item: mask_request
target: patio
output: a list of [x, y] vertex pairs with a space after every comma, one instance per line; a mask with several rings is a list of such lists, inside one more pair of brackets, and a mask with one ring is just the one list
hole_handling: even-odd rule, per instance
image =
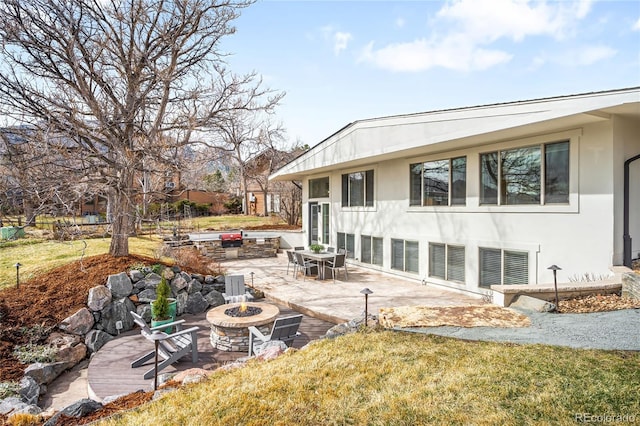
[[[281, 253], [276, 258], [236, 260], [224, 262], [223, 266], [229, 274], [244, 274], [246, 283], [264, 292], [266, 297], [262, 303], [270, 303], [278, 305], [281, 317], [299, 312], [305, 315], [299, 331], [303, 334], [293, 342], [293, 347], [300, 348], [312, 340], [319, 339], [332, 326], [362, 315], [364, 308], [364, 298], [360, 291], [366, 286], [374, 292], [368, 298], [369, 312], [377, 314], [379, 308], [416, 305], [429, 306], [464, 306], [481, 304], [481, 300], [464, 295], [417, 284], [397, 277], [389, 276], [349, 266], [349, 281], [328, 279], [324, 280], [293, 278], [291, 268], [287, 276], [287, 256]], [[109, 342], [93, 356], [89, 364], [87, 378], [90, 397], [99, 400], [108, 396], [153, 389], [153, 379], [143, 380], [143, 374], [149, 367], [131, 368], [129, 363], [152, 348], [136, 328]], [[245, 356], [246, 352], [228, 352], [214, 349], [210, 342], [210, 325], [203, 314], [197, 315], [184, 315], [186, 326], [199, 325], [198, 340], [199, 361], [195, 365], [186, 359], [162, 370], [160, 374], [186, 370], [194, 367], [212, 369]]]

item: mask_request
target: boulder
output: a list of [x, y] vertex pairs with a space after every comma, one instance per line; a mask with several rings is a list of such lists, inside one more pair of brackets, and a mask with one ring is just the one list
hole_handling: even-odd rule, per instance
[[138, 270], [130, 270], [129, 275], [129, 276], [131, 280], [134, 284], [138, 282], [143, 279], [144, 279], [144, 275], [142, 271]]
[[215, 290], [212, 290], [206, 294], [205, 297], [209, 305], [209, 306], [214, 307], [218, 306], [223, 305], [225, 304], [225, 300], [223, 294]]
[[286, 351], [287, 347], [285, 343], [277, 340], [269, 341], [262, 344], [254, 345], [254, 352], [257, 358], [261, 360], [268, 360], [275, 359]]
[[40, 386], [33, 377], [27, 376], [23, 376], [19, 383], [19, 394], [23, 402], [29, 405], [37, 405], [40, 393]]
[[101, 408], [102, 408], [102, 404], [96, 401], [86, 398], [74, 402], [72, 405], [66, 407], [51, 417], [48, 421], [44, 423], [44, 426], [55, 426], [58, 422], [59, 418], [63, 415], [75, 418], [81, 418], [86, 416], [92, 413]]
[[160, 282], [161, 282], [161, 276], [155, 273], [150, 273], [143, 280], [145, 289], [151, 289], [155, 290]]
[[185, 308], [186, 313], [194, 314], [198, 314], [204, 312], [209, 306], [208, 302], [200, 292], [196, 292], [188, 296], [187, 301]]
[[130, 295], [133, 288], [132, 282], [128, 275], [124, 272], [108, 276], [106, 287], [111, 291], [113, 298], [121, 298], [126, 297]]
[[113, 339], [113, 336], [103, 331], [99, 330], [92, 330], [87, 333], [85, 340], [85, 344], [90, 354], [97, 352], [104, 344]]
[[185, 291], [178, 293], [176, 297], [177, 303], [177, 308], [176, 315], [182, 315], [185, 311], [189, 295], [186, 291]]
[[202, 285], [202, 289], [200, 290], [203, 295], [205, 295], [212, 291], [213, 290], [215, 290], [215, 286], [212, 284], [208, 284], [206, 283]]
[[49, 384], [63, 372], [68, 368], [66, 362], [55, 362], [53, 363], [38, 363], [30, 364], [25, 370], [24, 375], [31, 377], [40, 385]]
[[141, 303], [150, 303], [154, 300], [156, 299], [157, 295], [155, 290], [153, 289], [146, 289], [137, 294], [138, 300]]
[[188, 286], [188, 284], [191, 280], [189, 276], [188, 280], [184, 277], [183, 273], [179, 274], [172, 280], [170, 284], [172, 291], [172, 295], [177, 295], [181, 290], [185, 290]]
[[99, 311], [103, 309], [107, 304], [111, 302], [112, 294], [110, 289], [103, 285], [102, 285], [91, 288], [89, 292], [87, 305], [91, 311]]
[[197, 280], [196, 279], [192, 279], [189, 283], [187, 288], [187, 292], [188, 294], [192, 294], [197, 292], [201, 292], [201, 291], [203, 287], [201, 283]]
[[514, 302], [512, 302], [509, 308], [514, 308], [522, 311], [545, 312], [551, 312], [556, 310], [556, 306], [552, 303], [547, 301], [524, 295], [520, 295]]
[[18, 414], [20, 413], [37, 415], [43, 411], [36, 405], [24, 403], [20, 398], [16, 397], [10, 397], [0, 401], [0, 414], [4, 415], [13, 414]]
[[136, 313], [142, 317], [147, 323], [151, 321], [152, 317], [152, 312], [151, 305], [149, 304], [144, 304], [142, 305], [138, 305], [136, 309]]
[[175, 278], [176, 273], [170, 268], [164, 268], [162, 272], [162, 276], [164, 276], [166, 280], [170, 281]]
[[206, 275], [204, 279], [204, 284], [213, 284], [215, 281], [215, 277], [211, 275]]
[[[124, 332], [130, 330], [134, 325], [133, 319], [129, 312], [136, 310], [135, 305], [126, 296], [124, 298], [112, 301], [110, 304], [101, 311], [101, 319], [100, 321], [101, 329], [112, 335], [116, 335], [120, 332]], [[119, 321], [122, 321], [122, 328], [119, 330], [115, 327]]]
[[86, 308], [82, 308], [74, 314], [68, 317], [61, 322], [58, 327], [62, 330], [74, 334], [79, 335], [83, 335], [90, 331], [94, 324], [94, 319], [92, 313]]
[[204, 283], [204, 275], [196, 273], [192, 273], [191, 275], [192, 279], [194, 279], [201, 283]]

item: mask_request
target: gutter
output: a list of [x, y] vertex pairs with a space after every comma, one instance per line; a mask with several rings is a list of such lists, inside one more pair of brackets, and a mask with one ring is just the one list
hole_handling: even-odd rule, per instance
[[630, 184], [629, 180], [630, 168], [630, 164], [636, 160], [640, 159], [640, 154], [628, 159], [624, 162], [624, 197], [623, 220], [623, 265], [629, 268], [632, 268], [632, 239], [629, 234], [630, 220]]

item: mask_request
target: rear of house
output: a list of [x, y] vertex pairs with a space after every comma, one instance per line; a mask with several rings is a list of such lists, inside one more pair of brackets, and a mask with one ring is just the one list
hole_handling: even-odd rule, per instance
[[[631, 161], [640, 154], [640, 88], [628, 89], [364, 120], [349, 124], [272, 175], [273, 180], [303, 180], [303, 226], [308, 242], [347, 248], [352, 263], [423, 282], [474, 293], [490, 293], [491, 285], [542, 284], [554, 282], [549, 266], [559, 265], [558, 281], [572, 281], [586, 274], [598, 278], [612, 275], [612, 267], [640, 254], [640, 161]], [[628, 170], [628, 196], [625, 196], [625, 166]], [[630, 214], [624, 217], [625, 198]]]

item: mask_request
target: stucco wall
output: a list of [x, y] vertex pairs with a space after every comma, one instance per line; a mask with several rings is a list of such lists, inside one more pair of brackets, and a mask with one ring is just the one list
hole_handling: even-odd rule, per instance
[[[559, 281], [567, 281], [569, 277], [586, 273], [608, 275], [614, 254], [613, 183], [614, 170], [612, 125], [610, 121], [604, 120], [596, 124], [523, 139], [500, 141], [486, 140], [484, 144], [457, 151], [445, 151], [434, 154], [415, 154], [403, 159], [373, 163], [330, 173], [330, 198], [313, 200], [331, 203], [331, 245], [336, 245], [336, 232], [355, 233], [356, 257], [360, 255], [360, 235], [369, 235], [384, 238], [384, 265], [382, 269], [412, 278], [472, 291], [478, 291], [478, 247], [487, 247], [529, 252], [529, 279], [531, 284], [552, 282], [553, 276], [547, 267], [555, 263], [562, 268], [558, 276]], [[479, 206], [479, 153], [501, 149], [552, 142], [570, 139], [570, 153], [571, 193], [569, 205], [531, 206]], [[467, 155], [467, 205], [458, 207], [409, 207], [409, 164], [416, 162], [452, 158], [460, 155]], [[457, 284], [428, 278], [428, 242], [466, 245], [466, 284]], [[343, 209], [341, 205], [341, 173], [370, 169], [375, 169], [375, 207]], [[390, 238], [397, 238], [418, 241], [420, 249], [420, 272], [416, 274], [391, 271]], [[409, 135], [404, 127], [401, 133], [394, 134], [393, 127], [385, 129], [384, 135], [388, 145]], [[308, 187], [304, 181], [305, 221], [307, 213]], [[327, 176], [320, 173], [309, 178]], [[350, 145], [347, 141], [342, 141], [346, 147]]]

